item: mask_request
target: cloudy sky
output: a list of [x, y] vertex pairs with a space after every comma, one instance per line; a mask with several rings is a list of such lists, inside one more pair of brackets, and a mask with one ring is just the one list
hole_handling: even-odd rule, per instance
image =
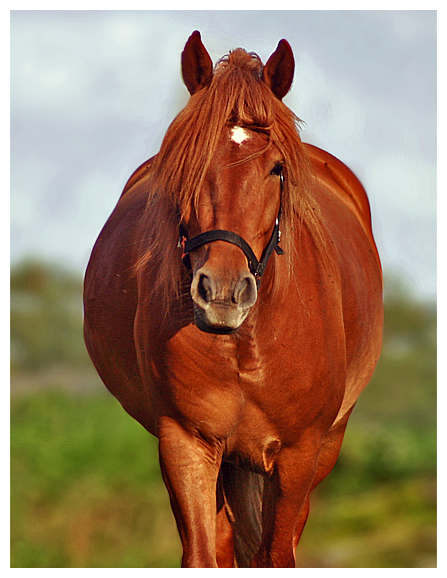
[[142, 162], [157, 152], [169, 123], [187, 102], [188, 94], [180, 78], [180, 54], [189, 35], [197, 28], [214, 62], [231, 49], [240, 46], [258, 53], [265, 63], [281, 38], [289, 40], [296, 58], [295, 81], [285, 102], [307, 124], [301, 138], [333, 153], [354, 170], [367, 189], [371, 203], [374, 230], [384, 269], [399, 274], [416, 295], [430, 299], [436, 292], [436, 11], [165, 11], [12, 11], [11, 16], [11, 255], [13, 263], [27, 256], [59, 261], [81, 272], [85, 269], [93, 243], [116, 202], [128, 177]]

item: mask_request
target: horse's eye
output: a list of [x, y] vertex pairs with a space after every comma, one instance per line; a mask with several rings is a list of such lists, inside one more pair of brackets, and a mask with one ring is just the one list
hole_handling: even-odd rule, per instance
[[275, 165], [271, 172], [271, 175], [279, 176], [282, 172], [283, 168], [283, 164], [278, 162]]

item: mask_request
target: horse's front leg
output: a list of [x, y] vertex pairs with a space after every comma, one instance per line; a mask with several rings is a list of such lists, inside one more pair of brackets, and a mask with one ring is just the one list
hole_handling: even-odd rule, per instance
[[165, 417], [160, 420], [159, 435], [160, 464], [164, 480], [169, 492], [172, 507], [177, 524], [183, 547], [182, 567], [200, 568], [205, 567], [217, 567], [216, 556], [216, 485], [221, 459], [221, 449], [219, 444], [208, 443], [198, 436], [188, 431], [172, 418]]
[[[323, 437], [319, 454], [317, 470], [311, 487], [311, 491], [331, 472], [337, 460], [340, 450], [348, 420], [353, 408], [351, 408], [344, 417], [334, 424]], [[294, 543], [294, 550], [296, 550], [309, 514], [310, 505], [308, 496], [305, 504], [301, 511], [300, 515], [295, 528]]]
[[309, 439], [296, 446], [286, 447], [281, 450], [277, 457], [272, 477], [265, 481], [263, 503], [263, 524], [261, 545], [252, 562], [252, 567], [276, 567], [280, 568], [295, 567], [295, 545], [294, 536], [296, 524], [302, 512], [306, 509], [309, 492], [311, 488], [317, 465], [319, 450], [319, 440]]

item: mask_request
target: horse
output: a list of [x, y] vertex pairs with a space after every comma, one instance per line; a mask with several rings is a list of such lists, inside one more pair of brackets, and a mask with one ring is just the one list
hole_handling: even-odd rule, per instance
[[182, 76], [191, 98], [166, 131], [159, 153], [141, 165], [129, 179], [116, 206], [97, 239], [84, 277], [85, 344], [101, 379], [125, 410], [159, 441], [159, 462], [182, 544], [182, 567], [295, 567], [295, 551], [309, 513], [309, 494], [332, 470], [338, 456], [347, 422], [359, 395], [371, 377], [380, 354], [383, 317], [381, 265], [372, 232], [369, 202], [361, 182], [339, 159], [300, 139], [301, 120], [282, 102], [292, 84], [295, 60], [289, 43], [282, 39], [264, 66], [258, 56], [237, 47], [214, 65], [197, 30], [189, 37], [181, 56]]

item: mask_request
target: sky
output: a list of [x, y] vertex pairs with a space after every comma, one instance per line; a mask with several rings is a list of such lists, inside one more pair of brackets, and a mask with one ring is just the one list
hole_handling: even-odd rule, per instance
[[301, 138], [326, 150], [347, 164], [365, 185], [371, 205], [374, 232], [384, 271], [402, 278], [410, 291], [420, 299], [436, 298], [437, 152], [437, 24], [435, 11], [303, 11], [227, 10], [193, 11], [120, 11], [11, 11], [11, 146], [10, 151], [11, 173], [11, 259], [13, 264], [27, 257], [56, 261], [83, 274], [96, 238], [115, 205], [129, 176], [144, 160], [157, 153], [166, 129], [179, 111], [186, 105], [189, 95], [181, 80], [180, 55], [189, 36], [197, 28], [213, 61], [239, 46], [257, 53], [265, 63], [282, 37], [290, 41], [296, 60], [294, 84], [284, 101], [306, 124]]

